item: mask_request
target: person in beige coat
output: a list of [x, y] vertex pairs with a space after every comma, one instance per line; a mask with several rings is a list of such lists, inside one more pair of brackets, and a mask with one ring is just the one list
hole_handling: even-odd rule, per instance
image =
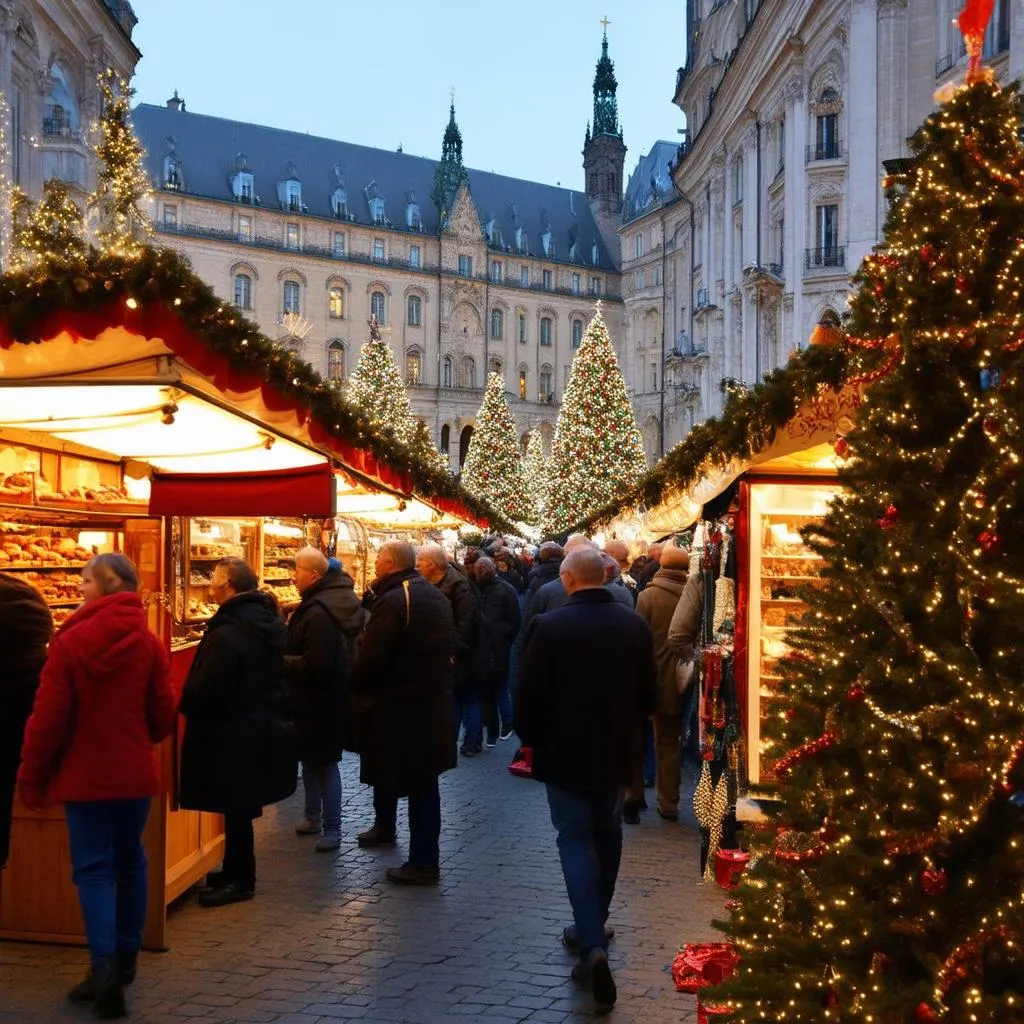
[[666, 544], [661, 555], [661, 566], [648, 585], [638, 596], [636, 611], [648, 622], [654, 638], [659, 694], [659, 705], [653, 718], [656, 768], [656, 797], [658, 815], [668, 820], [678, 820], [683, 714], [683, 698], [678, 691], [676, 679], [676, 665], [678, 658], [668, 639], [674, 615], [688, 586], [689, 553], [673, 544]]

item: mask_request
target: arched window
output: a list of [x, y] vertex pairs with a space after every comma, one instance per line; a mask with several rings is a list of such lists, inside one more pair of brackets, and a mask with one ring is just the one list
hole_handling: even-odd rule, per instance
[[540, 370], [538, 387], [539, 393], [539, 400], [542, 402], [551, 402], [553, 398], [553, 372], [550, 366], [545, 364]]
[[298, 282], [286, 280], [283, 285], [283, 303], [282, 307], [284, 313], [300, 313], [300, 286]]
[[572, 345], [573, 349], [579, 348], [582, 340], [583, 332], [583, 321], [575, 318], [572, 322]]
[[77, 132], [79, 125], [79, 112], [75, 91], [68, 79], [64, 70], [59, 63], [54, 63], [49, 70], [50, 87], [44, 103], [44, 136], [55, 137], [69, 136]]
[[460, 377], [459, 386], [463, 388], [472, 389], [476, 388], [476, 369], [475, 360], [470, 356], [465, 356], [460, 363]]
[[386, 311], [385, 296], [382, 291], [372, 291], [371, 296], [370, 307], [371, 315], [382, 325], [386, 324]]
[[342, 287], [330, 287], [328, 294], [329, 300], [329, 317], [332, 319], [344, 319], [344, 295]]
[[328, 379], [333, 380], [340, 381], [345, 379], [345, 356], [346, 356], [344, 344], [338, 340], [334, 340], [329, 343], [328, 348]]
[[460, 436], [459, 455], [459, 461], [460, 469], [464, 466], [474, 431], [473, 425], [467, 425], [462, 431]]
[[552, 319], [549, 317], [542, 317], [540, 321], [540, 346], [550, 347], [552, 343]]
[[449, 356], [445, 356], [442, 363], [442, 386], [446, 388], [453, 388], [453, 359]]
[[409, 326], [420, 326], [422, 322], [422, 301], [420, 297], [416, 295], [409, 295], [407, 303], [407, 322]]
[[492, 339], [501, 340], [503, 337], [504, 313], [500, 308], [494, 308], [491, 312], [490, 330]]
[[520, 400], [524, 400], [527, 398], [528, 376], [528, 370], [524, 367], [520, 367], [518, 377], [518, 392]]
[[441, 429], [440, 442], [441, 440], [440, 449], [445, 455], [448, 455], [450, 450], [450, 439], [451, 433], [449, 425], [445, 424]]
[[252, 279], [248, 274], [240, 273], [235, 275], [234, 282], [234, 303], [239, 309], [252, 310]]
[[406, 354], [406, 382], [410, 385], [417, 385], [421, 383], [422, 360], [419, 351], [414, 349], [409, 349]]

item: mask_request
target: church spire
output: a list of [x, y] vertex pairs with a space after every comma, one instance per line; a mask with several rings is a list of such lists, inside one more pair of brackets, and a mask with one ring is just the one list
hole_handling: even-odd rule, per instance
[[431, 197], [441, 214], [442, 223], [449, 211], [460, 186], [464, 183], [468, 183], [468, 176], [462, 160], [462, 136], [455, 117], [454, 100], [454, 89], [452, 89], [449, 120], [443, 136], [441, 159], [435, 171], [434, 182]]
[[616, 92], [617, 84], [614, 72], [614, 65], [608, 54], [607, 25], [611, 23], [606, 18], [601, 21], [604, 27], [601, 56], [597, 63], [593, 87], [594, 99], [593, 136], [608, 135], [622, 135], [618, 124]]

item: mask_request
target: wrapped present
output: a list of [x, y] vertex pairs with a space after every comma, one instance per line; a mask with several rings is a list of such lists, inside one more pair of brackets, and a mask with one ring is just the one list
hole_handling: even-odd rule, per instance
[[677, 990], [697, 994], [702, 988], [720, 983], [732, 976], [740, 959], [730, 943], [692, 943], [684, 945], [677, 954], [672, 966], [672, 974]]
[[526, 747], [522, 747], [516, 752], [508, 769], [511, 773], [520, 777], [529, 778], [533, 778], [532, 765], [532, 748]]

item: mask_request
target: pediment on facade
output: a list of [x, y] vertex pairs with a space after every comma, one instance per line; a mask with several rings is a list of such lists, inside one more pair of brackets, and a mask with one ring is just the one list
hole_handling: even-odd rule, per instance
[[483, 241], [483, 233], [477, 209], [472, 199], [468, 186], [464, 183], [460, 186], [445, 225], [445, 233], [462, 240]]

